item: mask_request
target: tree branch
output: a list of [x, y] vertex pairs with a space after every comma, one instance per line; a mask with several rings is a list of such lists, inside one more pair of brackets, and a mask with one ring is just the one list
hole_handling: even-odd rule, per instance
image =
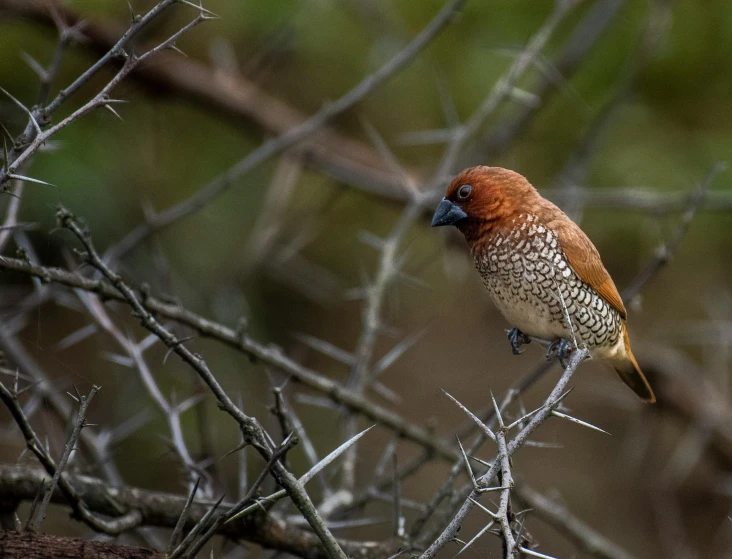
[[79, 538], [58, 536], [49, 534], [25, 533], [10, 531], [2, 531], [0, 535], [0, 556], [6, 559], [71, 559], [91, 557], [109, 559], [164, 559], [163, 554], [155, 550], [139, 547], [126, 546], [111, 542], [91, 541]]
[[320, 130], [335, 117], [350, 109], [408, 64], [452, 21], [466, 0], [449, 0], [427, 26], [408, 44], [376, 72], [368, 76], [339, 99], [326, 105], [322, 110], [286, 133], [265, 142], [232, 167], [214, 179], [190, 197], [183, 200], [152, 216], [144, 223], [136, 227], [117, 244], [110, 248], [105, 255], [105, 261], [115, 261], [152, 234], [201, 209], [231, 187], [241, 177], [270, 157], [284, 151]]
[[[207, 319], [180, 306], [154, 297], [140, 294], [140, 302], [149, 312], [187, 325], [203, 336], [213, 338], [230, 346], [291, 376], [306, 386], [325, 394], [336, 403], [343, 405], [394, 431], [400, 436], [428, 448], [438, 456], [453, 461], [460, 457], [457, 453], [427, 429], [410, 423], [392, 411], [373, 403], [345, 388], [339, 383], [302, 366], [282, 353], [280, 349], [257, 342], [248, 335]], [[78, 288], [98, 294], [103, 299], [124, 300], [123, 296], [106, 280], [90, 278], [58, 268], [41, 266], [22, 260], [0, 256], [0, 270], [12, 270], [36, 277], [46, 282], [55, 282], [71, 287]]]
[[[117, 506], [140, 511], [142, 526], [152, 526], [174, 529], [186, 503], [186, 497], [128, 486], [114, 486], [97, 479], [84, 476], [65, 474], [68, 481], [90, 510], [98, 514], [111, 515], [118, 514]], [[257, 512], [222, 526], [219, 533], [236, 540], [242, 540], [302, 557], [317, 559], [328, 559], [329, 556], [316, 535], [311, 532], [293, 527], [281, 519], [263, 512]], [[46, 473], [40, 469], [0, 464], [0, 495], [24, 501], [32, 501], [43, 481], [48, 479]], [[395, 553], [399, 543], [388, 541], [380, 543], [339, 540], [340, 545], [349, 556], [367, 559], [383, 559]], [[190, 530], [203, 516], [211, 505], [211, 501], [193, 501], [183, 529]], [[64, 497], [57, 489], [52, 496], [52, 503], [68, 505]], [[227, 511], [234, 503], [223, 502], [220, 507]]]

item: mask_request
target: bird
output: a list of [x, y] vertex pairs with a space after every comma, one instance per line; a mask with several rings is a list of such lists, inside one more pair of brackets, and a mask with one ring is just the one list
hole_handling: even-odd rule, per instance
[[565, 356], [571, 351], [570, 342], [576, 347], [587, 347], [591, 357], [608, 362], [624, 382], [645, 402], [655, 403], [654, 392], [633, 355], [626, 325], [627, 313], [620, 295], [596, 248], [584, 232], [557, 206], [545, 198], [519, 173], [499, 167], [475, 166], [463, 170], [452, 180], [434, 213], [431, 226], [455, 226], [464, 236], [469, 246], [475, 265], [494, 304], [513, 328], [508, 335], [514, 354], [521, 353], [520, 347], [535, 338], [552, 342], [546, 357]]

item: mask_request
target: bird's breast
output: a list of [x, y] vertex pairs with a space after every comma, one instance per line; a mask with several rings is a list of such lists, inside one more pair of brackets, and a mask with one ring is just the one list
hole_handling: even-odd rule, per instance
[[475, 264], [494, 303], [511, 325], [529, 335], [549, 340], [565, 338], [592, 348], [617, 346], [623, 324], [619, 313], [575, 274], [562, 251], [557, 234], [546, 227], [533, 215], [523, 214], [516, 217], [508, 227], [493, 232], [474, 252]]

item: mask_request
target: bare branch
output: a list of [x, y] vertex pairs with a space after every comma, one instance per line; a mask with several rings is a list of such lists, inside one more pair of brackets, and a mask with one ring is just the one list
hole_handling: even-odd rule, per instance
[[[246, 354], [254, 359], [268, 364], [313, 389], [328, 395], [332, 401], [347, 407], [415, 442], [428, 448], [438, 456], [453, 461], [459, 459], [459, 454], [441, 441], [427, 429], [407, 422], [397, 414], [345, 388], [340, 384], [302, 366], [282, 353], [279, 349], [256, 341], [248, 335], [243, 336], [236, 330], [204, 318], [178, 305], [148, 295], [139, 301], [148, 311], [191, 327], [202, 335], [216, 339]], [[58, 268], [39, 266], [21, 259], [0, 257], [0, 269], [13, 270], [39, 278], [46, 283], [52, 281], [98, 294], [104, 299], [125, 300], [124, 296], [107, 280], [90, 278]]]
[[[163, 527], [173, 529], [177, 523], [187, 500], [186, 496], [143, 489], [127, 485], [111, 485], [97, 479], [79, 475], [63, 474], [70, 484], [90, 510], [98, 514], [113, 516], [119, 514], [117, 507], [139, 511], [141, 518], [140, 525]], [[221, 529], [222, 534], [295, 555], [326, 559], [330, 557], [315, 534], [289, 525], [284, 521], [272, 515], [251, 515], [225, 525]], [[0, 464], [0, 494], [25, 501], [32, 501], [43, 481], [48, 479], [45, 470], [20, 466]], [[396, 552], [394, 542], [377, 543], [339, 540], [344, 549], [351, 556], [367, 559], [381, 559]], [[206, 500], [194, 500], [183, 529], [189, 530], [201, 519], [213, 502]], [[69, 504], [62, 493], [56, 490], [50, 502], [61, 505]], [[221, 507], [228, 510], [233, 504], [224, 502]]]
[[[61, 472], [62, 468], [66, 463], [83, 426], [84, 416], [80, 413], [81, 421], [76, 424], [70, 440], [72, 444], [68, 445], [58, 466], [50, 456], [30, 424], [15, 395], [0, 382], [0, 397], [10, 412], [22, 432], [28, 447], [37, 457], [49, 475], [53, 477], [52, 486], [57, 485], [70, 505], [76, 516], [96, 531], [109, 534], [117, 534], [131, 529], [140, 523], [140, 514], [134, 510], [120, 517], [116, 510], [114, 515], [119, 517], [110, 521], [99, 518], [89, 511], [85, 504]], [[43, 514], [50, 498], [50, 491], [43, 500], [44, 504], [38, 514]], [[31, 529], [37, 528], [40, 521], [31, 523]], [[86, 413], [86, 405], [79, 410]]]
[[[269, 438], [255, 419], [246, 415], [241, 409], [237, 407], [213, 375], [202, 357], [193, 353], [173, 334], [161, 325], [140, 301], [134, 291], [124, 282], [120, 276], [112, 271], [95, 250], [88, 232], [81, 229], [70, 212], [61, 207], [57, 213], [59, 224], [72, 232], [85, 248], [87, 261], [103, 275], [125, 299], [142, 325], [161, 339], [164, 344], [173, 351], [196, 372], [218, 400], [220, 407], [230, 415], [239, 425], [244, 435], [245, 442], [251, 443], [265, 459], [269, 459], [273, 452]], [[283, 465], [276, 461], [273, 468], [275, 476], [292, 500], [308, 521], [333, 558], [347, 559], [345, 555], [300, 483]]]
[[[560, 401], [568, 383], [578, 366], [589, 354], [588, 349], [576, 349], [570, 356], [566, 369], [544, 404], [543, 408], [533, 416], [531, 420], [506, 446], [506, 454], [508, 458], [526, 442], [527, 438], [550, 416], [555, 407]], [[473, 489], [457, 513], [446, 528], [420, 557], [424, 559], [431, 559], [446, 545], [454, 538], [465, 517], [472, 509], [475, 503], [480, 497], [480, 493]], [[496, 460], [487, 472], [478, 480], [478, 484], [483, 487], [489, 487], [500, 467], [500, 460]]]
[[329, 121], [353, 107], [415, 58], [454, 18], [466, 0], [449, 0], [427, 26], [407, 45], [381, 68], [366, 78], [339, 99], [326, 105], [320, 112], [278, 137], [267, 141], [227, 171], [214, 179], [192, 196], [155, 215], [152, 219], [134, 229], [116, 245], [109, 249], [105, 255], [105, 260], [114, 262], [152, 234], [204, 207], [212, 200], [230, 188], [242, 176], [270, 157], [286, 150], [323, 128]]
[[[107, 106], [114, 101], [108, 97], [111, 91], [141, 62], [150, 56], [170, 46], [180, 35], [210, 17], [202, 13], [167, 39], [141, 55], [127, 54], [124, 49], [128, 42], [144, 27], [163, 11], [178, 0], [162, 0], [144, 15], [136, 19], [128, 30], [110, 50], [71, 84], [64, 89], [45, 107], [39, 106], [34, 112], [28, 109], [6, 92], [29, 116], [29, 123], [20, 138], [16, 139], [15, 146], [0, 172], [0, 185], [14, 178], [18, 178], [18, 169], [29, 161], [32, 156], [54, 135], [67, 126], [95, 109]], [[43, 130], [39, 121], [45, 126], [50, 120], [50, 115], [72, 94], [90, 79], [115, 56], [123, 56], [125, 61], [121, 68], [109, 82], [88, 102], [58, 123]], [[44, 182], [26, 177], [20, 177], [27, 181]]]
[[660, 246], [657, 251], [654, 259], [643, 269], [623, 292], [622, 297], [627, 301], [632, 299], [639, 293], [643, 286], [669, 262], [678, 249], [692, 222], [697, 210], [704, 199], [707, 192], [717, 175], [726, 168], [726, 163], [717, 162], [689, 199], [680, 223], [675, 233], [668, 243]]

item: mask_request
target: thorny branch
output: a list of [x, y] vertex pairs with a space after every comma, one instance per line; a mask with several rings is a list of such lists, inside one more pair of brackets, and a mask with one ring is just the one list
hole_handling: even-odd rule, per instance
[[131, 250], [150, 235], [205, 207], [208, 203], [233, 186], [238, 179], [268, 158], [284, 151], [310, 136], [322, 128], [335, 117], [350, 109], [408, 64], [453, 20], [466, 0], [450, 0], [415, 38], [376, 72], [368, 76], [338, 100], [328, 104], [319, 112], [301, 124], [281, 135], [266, 142], [228, 170], [214, 179], [192, 196], [151, 217], [143, 224], [134, 229], [117, 244], [107, 251], [104, 259], [114, 262]]
[[[0, 466], [0, 495], [40, 502], [28, 524], [36, 530], [49, 502], [69, 504], [79, 518], [98, 531], [114, 535], [136, 526], [163, 526], [174, 529], [169, 550], [173, 557], [193, 557], [218, 533], [302, 556], [379, 559], [399, 555], [397, 538], [380, 543], [352, 542], [332, 537], [330, 516], [346, 515], [375, 497], [392, 503], [396, 537], [417, 549], [429, 540], [424, 528], [445, 498], [462, 506], [421, 557], [428, 559], [456, 538], [457, 530], [474, 505], [482, 507], [492, 519], [462, 550], [466, 548], [497, 524], [506, 557], [541, 556], [512, 511], [512, 496], [531, 503], [539, 516], [563, 532], [582, 549], [604, 559], [628, 559], [627, 553], [572, 516], [569, 511], [514, 480], [511, 457], [551, 415], [595, 428], [558, 410], [571, 376], [588, 353], [577, 349], [553, 391], [539, 408], [506, 425], [507, 409], [549, 367], [537, 369], [487, 413], [469, 414], [472, 426], [481, 430], [467, 451], [367, 399], [366, 388], [378, 388], [376, 377], [412, 344], [408, 337], [377, 363], [373, 363], [377, 337], [386, 324], [383, 307], [390, 286], [399, 279], [408, 279], [402, 268], [405, 258], [401, 250], [407, 231], [433, 202], [470, 141], [503, 101], [521, 94], [514, 85], [531, 65], [541, 65], [544, 45], [576, 1], [561, 1], [472, 116], [450, 132], [446, 150], [431, 181], [419, 187], [413, 172], [402, 168], [373, 130], [374, 142], [390, 173], [384, 181], [391, 185], [387, 196], [408, 200], [403, 213], [385, 239], [369, 240], [381, 252], [375, 278], [364, 287], [363, 328], [349, 362], [353, 367], [346, 387], [304, 367], [275, 348], [255, 341], [244, 329], [235, 330], [196, 315], [180, 305], [150, 296], [147, 288], [135, 289], [115, 271], [116, 261], [153, 233], [200, 209], [266, 158], [308, 141], [336, 116], [349, 110], [416, 57], [460, 9], [465, 0], [450, 0], [427, 27], [389, 62], [334, 103], [307, 120], [301, 119], [280, 128], [281, 135], [269, 140], [193, 196], [155, 215], [100, 257], [89, 235], [66, 209], [59, 210], [59, 222], [84, 245], [83, 259], [96, 270], [97, 276], [37, 265], [37, 258], [0, 258], [0, 268], [36, 277], [37, 291], [28, 308], [56, 298], [60, 290], [42, 283], [55, 282], [75, 289], [98, 326], [112, 337], [135, 366], [152, 401], [165, 416], [176, 453], [185, 466], [191, 482], [200, 469], [186, 447], [179, 415], [185, 407], [165, 398], [142, 355], [151, 337], [137, 343], [114, 325], [101, 301], [109, 299], [126, 302], [142, 325], [189, 365], [206, 384], [220, 405], [239, 425], [244, 445], [252, 446], [266, 462], [258, 477], [235, 504], [196, 498], [197, 482], [187, 502], [181, 497], [116, 487], [64, 472], [77, 440], [108, 479], [119, 478], [109, 460], [109, 435], [83, 432], [85, 411], [96, 389], [87, 397], [79, 396], [80, 410], [62, 456], [57, 465], [32, 429], [29, 416], [18, 403], [19, 391], [0, 384], [0, 395], [19, 426], [28, 444], [53, 480], [47, 489], [43, 472]], [[47, 70], [31, 60], [41, 78], [40, 102], [31, 111], [14, 100], [29, 116], [28, 125], [9, 153], [6, 149], [0, 183], [15, 180], [16, 188], [0, 230], [0, 252], [18, 226], [17, 218], [23, 182], [42, 182], [23, 175], [33, 155], [53, 135], [97, 107], [112, 108], [111, 90], [148, 56], [174, 47], [176, 38], [211, 15], [204, 8], [183, 0], [164, 0], [142, 16], [133, 15], [133, 24], [96, 63], [47, 104], [53, 76], [57, 73], [63, 51], [77, 29], [61, 23], [59, 43]], [[186, 341], [160, 322], [160, 316], [191, 327], [289, 375], [345, 409], [346, 442], [322, 461], [309, 451], [312, 469], [298, 480], [287, 468], [283, 457], [297, 441], [287, 420], [283, 422], [283, 441], [279, 444], [223, 390], [203, 358], [186, 347]], [[634, 189], [609, 191], [581, 189], [572, 192], [579, 204], [630, 207], [661, 213], [686, 208], [677, 233], [624, 294], [631, 296], [670, 259], [699, 208], [729, 210], [732, 206], [727, 193], [707, 191], [720, 166], [716, 166], [695, 193], [665, 193], [663, 198]], [[355, 414], [362, 414], [425, 449], [423, 455], [397, 469], [397, 438], [389, 446], [381, 462], [394, 464], [393, 472], [378, 469], [376, 479], [347, 507], [357, 486], [355, 476], [357, 431]], [[200, 15], [166, 40], [138, 55], [130, 51], [130, 39], [174, 2], [196, 7]], [[401, 496], [401, 483], [435, 455], [454, 464], [445, 482], [427, 505], [411, 502]], [[14, 338], [18, 325], [11, 331], [0, 323], [0, 343], [24, 373], [30, 371], [40, 384], [26, 391], [48, 401], [62, 421], [74, 416]], [[50, 126], [50, 114], [115, 57], [124, 59], [116, 74], [96, 96], [55, 126]], [[343, 453], [343, 484], [349, 495], [334, 504], [326, 498], [317, 510], [303, 485]], [[603, 11], [579, 25], [563, 56], [570, 64], [580, 58], [617, 10], [619, 2], [608, 3]], [[283, 522], [271, 504], [288, 494], [316, 535]], [[469, 462], [484, 440], [495, 440], [498, 454], [485, 473], [476, 479]], [[409, 535], [405, 534], [403, 509], [411, 506], [421, 513]], [[282, 488], [261, 499], [256, 496], [267, 476], [273, 476]], [[478, 503], [482, 494], [495, 491], [499, 498], [497, 513]], [[466, 467], [473, 484], [465, 491], [452, 490], [459, 474]], [[303, 147], [305, 153], [317, 143], [334, 137], [324, 134]], [[514, 121], [523, 127], [527, 111], [519, 111]], [[13, 0], [0, 0], [0, 7], [12, 6], [22, 11]], [[576, 35], [587, 26], [595, 29], [590, 37]], [[332, 158], [325, 156], [323, 166], [332, 170]], [[300, 420], [295, 431], [307, 439]], [[562, 190], [550, 194], [560, 198], [567, 193]], [[391, 484], [392, 495], [382, 491]], [[115, 517], [104, 521], [97, 514]], [[340, 171], [351, 178], [353, 170]], [[297, 171], [288, 189], [295, 186]]]
[[[221, 408], [231, 416], [239, 425], [246, 442], [252, 445], [268, 461], [273, 451], [268, 437], [255, 418], [247, 416], [241, 409], [237, 407], [209, 369], [204, 359], [190, 351], [175, 335], [161, 325], [140, 301], [135, 293], [101, 258], [94, 248], [89, 233], [81, 229], [70, 212], [61, 207], [57, 213], [59, 224], [72, 232], [85, 248], [85, 260], [102, 274], [124, 298], [132, 309], [134, 315], [146, 329], [158, 336], [165, 345], [174, 352], [197, 373], [215, 396]], [[331, 556], [335, 558], [345, 559], [347, 558], [300, 483], [280, 462], [275, 461], [272, 471], [277, 480], [285, 489], [295, 504], [314, 530]]]
[[[234, 69], [221, 65], [208, 65], [196, 59], [179, 56], [172, 52], [162, 52], [158, 57], [159, 65], [139, 67], [129, 78], [156, 96], [161, 94], [183, 99], [224, 118], [227, 123], [243, 121], [253, 124], [269, 135], [279, 136], [308, 120], [307, 116], [296, 108], [266, 91], [256, 83]], [[301, 143], [305, 163], [336, 179], [381, 196], [402, 199], [399, 179], [385, 168], [377, 153], [366, 144], [326, 127]], [[46, 26], [53, 25], [47, 9], [50, 0], [29, 1], [25, 0], [0, 0], [1, 13], [32, 19]], [[84, 27], [85, 46], [93, 52], [106, 52], [119, 40], [120, 32], [114, 27], [101, 22], [87, 21]], [[71, 22], [80, 22], [80, 15], [65, 6], [57, 6], [64, 19]]]
[[[185, 496], [123, 485], [109, 484], [98, 479], [85, 476], [69, 474], [64, 476], [89, 509], [99, 515], [111, 516], [118, 515], [118, 507], [139, 512], [142, 525], [162, 527], [172, 529], [176, 526], [186, 503]], [[302, 557], [310, 556], [322, 559], [329, 557], [314, 533], [294, 527], [276, 516], [265, 514], [261, 511], [221, 526], [221, 533], [231, 538], [240, 539]], [[45, 470], [4, 464], [0, 464], [0, 494], [23, 501], [32, 501], [47, 477]], [[342, 547], [350, 556], [359, 556], [368, 559], [384, 559], [395, 552], [394, 542], [379, 543], [338, 539]], [[187, 515], [183, 528], [188, 531], [199, 522], [212, 504], [210, 500], [194, 500]], [[67, 502], [60, 490], [56, 490], [51, 499], [52, 503], [63, 505]], [[225, 511], [229, 510], [233, 503], [223, 502], [220, 507]]]
[[18, 401], [17, 394], [8, 389], [4, 384], [0, 383], [0, 397], [23, 434], [28, 447], [36, 456], [52, 479], [51, 490], [44, 495], [43, 503], [37, 518], [31, 525], [33, 530], [37, 529], [45, 513], [45, 508], [49, 501], [53, 488], [58, 486], [74, 512], [75, 516], [96, 531], [112, 535], [126, 531], [138, 525], [140, 521], [140, 516], [138, 512], [133, 510], [124, 515], [119, 516], [120, 510], [115, 516], [120, 517], [114, 520], [108, 521], [96, 516], [89, 510], [75, 490], [63, 474], [62, 471], [75, 445], [85, 421], [86, 409], [91, 398], [96, 393], [97, 389], [93, 389], [89, 396], [80, 399], [80, 409], [74, 429], [63, 454], [58, 464], [54, 461], [33, 429]]
[[[51, 86], [58, 72], [66, 48], [77, 35], [79, 25], [69, 27], [61, 19], [56, 11], [51, 10], [51, 15], [58, 30], [59, 38], [50, 63], [48, 67], [44, 68], [27, 54], [26, 58], [29, 64], [39, 75], [41, 84], [37, 106], [43, 106], [47, 101]], [[12, 232], [17, 224], [17, 217], [20, 209], [25, 181], [18, 178], [15, 182], [15, 188], [12, 192], [12, 197], [8, 205], [4, 222], [0, 232], [0, 254], [11, 237]], [[8, 161], [10, 156], [5, 148], [4, 161]]]
[[[141, 381], [148, 394], [165, 418], [168, 425], [172, 445], [186, 471], [189, 483], [192, 484], [195, 476], [204, 474], [193, 459], [184, 439], [181, 421], [181, 413], [191, 405], [185, 402], [178, 404], [169, 402], [163, 394], [144, 358], [145, 340], [137, 344], [124, 335], [115, 325], [96, 295], [78, 290], [77, 294], [93, 319], [99, 327], [113, 338], [133, 364], [139, 375]], [[208, 490], [203, 491], [208, 495]]]
[[[454, 461], [459, 456], [427, 429], [408, 422], [394, 412], [350, 391], [337, 382], [304, 367], [285, 355], [280, 349], [257, 342], [249, 335], [202, 317], [180, 306], [152, 296], [144, 295], [138, 291], [138, 300], [150, 313], [187, 325], [202, 335], [215, 339], [243, 352], [255, 360], [265, 363], [296, 379], [302, 384], [325, 394], [334, 402], [347, 407], [395, 431], [399, 436], [428, 448], [437, 455]], [[18, 271], [38, 278], [45, 282], [55, 282], [94, 293], [105, 299], [125, 300], [112, 284], [103, 279], [94, 279], [58, 268], [40, 266], [20, 259], [0, 257], [0, 269]]]
[[[588, 356], [588, 351], [584, 349], [578, 349], [573, 352], [568, 361], [567, 367], [547, 399], [538, 411], [533, 415], [528, 423], [506, 446], [506, 452], [507, 458], [513, 455], [536, 429], [553, 414], [560, 401], [564, 398], [567, 385], [580, 363]], [[478, 479], [476, 485], [466, 497], [460, 509], [447, 526], [437, 538], [420, 557], [420, 559], [432, 559], [445, 546], [453, 540], [465, 518], [479, 500], [481, 496], [480, 490], [491, 488], [489, 487], [500, 468], [500, 460], [495, 460], [487, 472]]]
[[[505, 76], [501, 77], [488, 96], [465, 123], [458, 126], [453, 133], [430, 183], [423, 191], [413, 187], [406, 172], [402, 171], [403, 187], [410, 195], [409, 201], [388, 237], [381, 242], [379, 266], [374, 282], [366, 288], [365, 306], [362, 330], [355, 353], [356, 360], [349, 379], [349, 386], [361, 393], [370, 381], [370, 363], [378, 330], [382, 327], [382, 307], [386, 292], [400, 271], [398, 250], [403, 237], [410, 227], [420, 216], [426, 204], [431, 204], [436, 192], [442, 188], [457, 161], [458, 155], [466, 143], [486, 120], [510, 94], [517, 80], [521, 77], [544, 46], [558, 24], [573, 6], [574, 2], [558, 2], [556, 8], [511, 66]], [[346, 457], [344, 465], [344, 486], [351, 491], [355, 482], [354, 474], [355, 450]], [[353, 418], [346, 416], [346, 436], [352, 435], [356, 429]], [[385, 158], [399, 171], [398, 164], [387, 150], [383, 148]]]
[[[179, 0], [162, 0], [144, 15], [139, 17], [112, 48], [88, 69], [68, 86], [60, 91], [48, 105], [41, 104], [33, 110], [27, 109], [8, 93], [4, 92], [29, 115], [29, 121], [23, 133], [16, 139], [12, 150], [5, 153], [4, 164], [0, 174], [0, 186], [11, 180], [23, 180], [33, 182], [44, 182], [19, 175], [18, 171], [54, 135], [83, 116], [98, 108], [105, 107], [115, 113], [112, 104], [120, 102], [109, 97], [112, 90], [137, 66], [146, 59], [160, 51], [171, 47], [179, 37], [200, 23], [210, 18], [207, 11], [201, 7], [197, 17], [158, 45], [141, 55], [126, 52], [125, 48], [136, 35], [163, 11]], [[89, 101], [56, 124], [44, 129], [50, 122], [51, 116], [65, 100], [85, 84], [113, 58], [119, 56], [123, 57], [125, 61], [121, 68], [109, 82]]]
[[726, 163], [717, 162], [698, 186], [694, 193], [690, 196], [678, 227], [670, 241], [661, 245], [657, 250], [653, 260], [640, 272], [629, 286], [623, 291], [622, 296], [624, 300], [632, 300], [640, 291], [642, 287], [666, 265], [677, 251], [681, 242], [686, 234], [699, 207], [717, 175], [726, 168]]

